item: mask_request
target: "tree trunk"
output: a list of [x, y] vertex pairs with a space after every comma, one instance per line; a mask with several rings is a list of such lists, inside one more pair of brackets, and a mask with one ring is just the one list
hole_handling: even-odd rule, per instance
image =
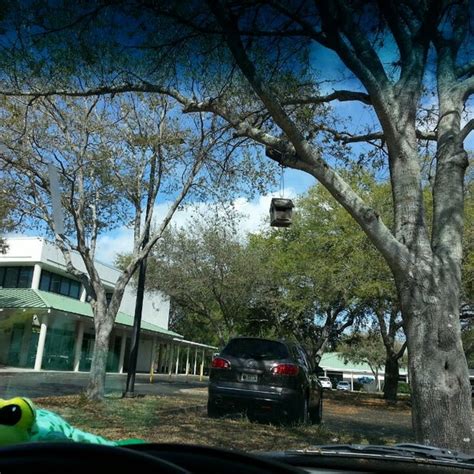
[[99, 313], [94, 315], [95, 329], [95, 334], [94, 349], [91, 366], [88, 385], [86, 391], [86, 395], [89, 400], [102, 400], [105, 395], [105, 389], [106, 369], [109, 347], [110, 336], [113, 324], [108, 324], [106, 320], [106, 310], [101, 314]]
[[315, 345], [313, 350], [314, 356], [319, 356], [321, 359], [325, 351], [329, 341], [329, 337], [325, 337], [322, 339], [318, 339]]
[[383, 398], [390, 401], [396, 401], [397, 399], [398, 386], [399, 374], [399, 363], [397, 358], [393, 356], [387, 355], [385, 366], [385, 372], [383, 393]]
[[409, 365], [412, 396], [412, 425], [417, 442], [428, 445], [447, 448], [467, 453], [473, 453], [473, 430], [470, 386], [467, 362], [463, 351], [460, 334], [459, 309], [459, 278], [455, 270], [450, 270], [446, 262], [438, 262], [434, 259], [428, 264], [421, 262], [411, 268], [403, 284], [399, 285], [400, 299], [408, 345]]

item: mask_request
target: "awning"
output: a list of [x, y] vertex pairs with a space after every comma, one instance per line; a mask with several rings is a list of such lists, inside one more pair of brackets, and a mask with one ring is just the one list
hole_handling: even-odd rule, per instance
[[182, 344], [186, 346], [192, 346], [197, 348], [218, 350], [218, 347], [196, 342], [183, 339], [174, 338], [173, 341]]
[[[0, 290], [0, 309], [24, 309], [53, 310], [60, 311], [64, 313], [93, 318], [92, 306], [86, 302], [82, 302], [76, 299], [54, 293], [31, 289], [8, 288], [4, 288]], [[180, 334], [142, 320], [141, 329], [150, 332], [170, 337], [183, 338]], [[115, 322], [116, 324], [133, 327], [134, 318], [130, 315], [122, 312], [118, 312]]]
[[[323, 370], [330, 371], [343, 372], [366, 373], [371, 373], [372, 371], [370, 366], [366, 363], [359, 363], [345, 362], [343, 355], [337, 352], [329, 352], [323, 354], [319, 365]], [[405, 368], [400, 367], [399, 372], [400, 375], [406, 375], [407, 372]], [[384, 365], [380, 369], [380, 375], [383, 375], [385, 370]]]

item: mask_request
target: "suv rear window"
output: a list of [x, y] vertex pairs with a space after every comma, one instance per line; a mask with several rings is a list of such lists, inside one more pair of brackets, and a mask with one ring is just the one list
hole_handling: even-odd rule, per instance
[[275, 341], [247, 338], [249, 339], [235, 339], [231, 340], [220, 354], [236, 357], [264, 360], [285, 359], [289, 357], [289, 353], [287, 347], [282, 343]]

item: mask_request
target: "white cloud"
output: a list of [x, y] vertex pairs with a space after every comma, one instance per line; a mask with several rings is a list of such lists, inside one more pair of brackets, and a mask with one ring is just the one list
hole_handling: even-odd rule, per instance
[[[272, 197], [279, 197], [278, 192], [262, 196], [255, 200], [251, 201], [244, 197], [237, 198], [233, 203], [234, 208], [243, 216], [240, 225], [241, 232], [244, 236], [250, 233], [256, 233], [268, 223], [268, 214]], [[133, 247], [133, 232], [125, 226], [99, 238], [97, 248], [97, 259], [106, 263], [113, 264], [117, 254], [131, 251]], [[197, 214], [205, 216], [208, 208], [208, 204], [203, 202], [195, 203], [191, 206], [185, 206], [183, 209], [176, 212], [171, 222], [175, 227], [184, 227], [189, 224], [191, 217]], [[156, 225], [160, 224], [171, 206], [171, 202], [166, 202], [157, 205], [154, 212]], [[296, 194], [294, 190], [290, 188], [285, 190], [285, 197], [291, 198], [295, 198]]]
[[118, 254], [130, 252], [133, 248], [133, 231], [125, 227], [122, 227], [110, 233], [99, 237], [97, 244], [96, 256], [99, 261], [109, 264], [114, 264], [116, 258]]

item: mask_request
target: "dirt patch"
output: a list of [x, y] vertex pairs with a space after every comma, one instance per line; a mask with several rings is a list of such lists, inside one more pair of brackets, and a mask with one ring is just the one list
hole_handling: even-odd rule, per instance
[[411, 401], [409, 396], [399, 395], [399, 399], [395, 402], [384, 400], [381, 394], [373, 394], [365, 392], [349, 392], [332, 390], [332, 391], [324, 391], [324, 397], [335, 402], [337, 401], [342, 402], [345, 404], [354, 404], [360, 406], [376, 407], [385, 409], [386, 410], [391, 410], [398, 411], [401, 409], [411, 409]]

